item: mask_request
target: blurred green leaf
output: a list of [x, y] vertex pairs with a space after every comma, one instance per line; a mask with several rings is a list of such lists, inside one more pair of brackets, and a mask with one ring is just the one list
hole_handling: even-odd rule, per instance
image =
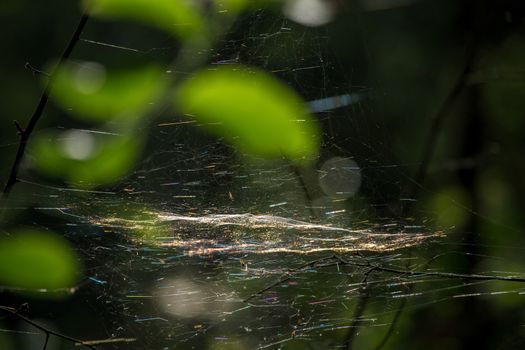
[[219, 11], [226, 11], [231, 12], [235, 14], [242, 11], [250, 5], [250, 2], [246, 0], [215, 0], [214, 3], [216, 7]]
[[167, 86], [161, 69], [156, 67], [143, 67], [139, 69], [125, 71], [107, 72], [103, 65], [91, 62], [68, 62], [57, 69], [52, 89], [52, 98], [65, 109], [71, 109], [73, 115], [83, 119], [102, 121], [113, 119], [123, 119], [134, 120], [145, 115], [150, 108]]
[[254, 10], [264, 8], [275, 8], [279, 12], [284, 2], [283, 0], [260, 0], [256, 1], [250, 0], [212, 0], [217, 10], [222, 13], [229, 13], [235, 15], [245, 10]]
[[76, 283], [80, 270], [80, 265], [76, 256], [65, 240], [55, 234], [33, 230], [22, 230], [24, 231], [14, 232], [11, 236], [0, 239], [0, 284], [15, 288], [19, 288], [27, 292], [47, 290], [51, 293], [48, 295], [53, 297], [53, 290], [72, 287]]
[[133, 20], [154, 26], [167, 32], [183, 38], [203, 33], [205, 28], [205, 23], [197, 7], [202, 2], [198, 1], [174, 0], [84, 0], [85, 4], [92, 15], [104, 18]]
[[465, 207], [468, 207], [468, 197], [463, 188], [459, 186], [451, 186], [441, 190], [431, 197], [427, 206], [428, 211], [435, 213], [436, 221], [439, 227], [451, 228], [453, 227], [460, 228], [465, 224], [469, 214]]
[[125, 134], [121, 135], [94, 133], [81, 130], [69, 130], [60, 134], [54, 133], [42, 133], [35, 137], [31, 145], [32, 154], [36, 168], [46, 175], [67, 180], [77, 187], [88, 188], [115, 183], [128, 173], [134, 165], [141, 151], [144, 141], [142, 137], [136, 134]]
[[175, 103], [179, 111], [190, 115], [202, 123], [215, 134], [223, 137], [246, 152], [267, 157], [287, 157], [296, 162], [317, 155], [319, 145], [317, 124], [310, 115], [304, 102], [294, 91], [270, 75], [261, 71], [238, 66], [234, 68], [225, 68], [198, 72], [194, 78], [183, 83], [176, 96]]

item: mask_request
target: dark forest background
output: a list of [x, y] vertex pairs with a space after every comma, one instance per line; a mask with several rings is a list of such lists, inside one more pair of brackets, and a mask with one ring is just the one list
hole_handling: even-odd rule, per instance
[[[470, 274], [485, 271], [525, 272], [525, 157], [525, 5], [519, 0], [490, 1], [486, 0], [354, 1], [339, 0], [335, 20], [323, 27], [296, 30], [286, 37], [267, 40], [263, 43], [248, 39], [261, 34], [276, 32], [284, 20], [278, 9], [258, 10], [243, 17], [217, 46], [209, 61], [232, 58], [271, 71], [294, 88], [307, 100], [361, 91], [367, 97], [359, 104], [317, 115], [323, 128], [322, 160], [334, 155], [351, 156], [361, 164], [367, 180], [362, 186], [359, 198], [346, 202], [346, 207], [358, 212], [360, 220], [406, 222], [445, 232], [444, 256], [438, 259], [440, 269]], [[59, 56], [80, 16], [77, 1], [53, 0], [42, 2], [23, 0], [3, 0], [0, 5], [2, 60], [0, 72], [0, 184], [6, 183], [18, 140], [14, 119], [25, 125], [33, 111], [42, 91], [41, 76], [28, 69], [26, 63], [43, 70], [51, 60]], [[492, 297], [458, 298], [416, 309], [406, 308], [384, 349], [521, 349], [525, 347], [525, 299], [522, 293]], [[179, 49], [177, 41], [153, 29], [131, 23], [115, 23], [94, 20], [88, 24], [81, 38], [137, 49], [140, 53], [114, 49], [80, 41], [73, 53], [73, 58], [105, 62], [113, 67], [153, 61], [165, 65]], [[50, 320], [65, 333], [84, 338], [107, 338], [106, 330], [98, 325], [108, 323], [103, 305], [85, 305], [82, 293], [61, 301], [45, 301], [0, 291], [1, 304], [18, 305], [29, 300], [32, 318]], [[3, 223], [5, 229], [30, 225], [51, 227], [60, 232], [61, 220], [35, 210], [35, 206], [53, 205], [53, 198], [39, 193], [33, 185], [18, 182], [8, 204], [13, 211]], [[36, 131], [52, 127], [90, 127], [68, 119], [66, 112], [50, 104]], [[165, 147], [154, 126], [156, 122], [170, 120], [170, 115], [160, 115], [144, 131], [152, 134], [143, 153], [143, 159]], [[355, 340], [355, 349], [373, 349], [384, 334], [372, 328], [363, 328]], [[0, 347], [15, 344], [13, 348], [38, 348], [38, 343], [28, 343], [8, 333], [0, 333]], [[189, 145], [207, 144], [212, 136], [183, 132], [177, 135]], [[32, 182], [56, 184], [23, 167], [20, 177]], [[323, 59], [323, 72], [300, 72], [293, 69], [318, 64], [320, 55]], [[136, 182], [139, 174], [132, 172], [127, 180], [110, 188], [119, 191]], [[22, 329], [20, 323], [1, 315], [1, 328]], [[139, 183], [148, 190], [155, 187], [156, 174]], [[231, 156], [229, 147], [215, 151], [226, 157]], [[211, 199], [215, 190], [210, 181], [207, 196]], [[287, 27], [300, 28], [298, 24], [287, 22]], [[288, 348], [309, 348], [304, 343]], [[423, 252], [429, 257], [442, 252]]]

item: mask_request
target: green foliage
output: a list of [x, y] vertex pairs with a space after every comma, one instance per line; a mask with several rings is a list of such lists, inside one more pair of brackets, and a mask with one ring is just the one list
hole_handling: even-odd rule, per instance
[[283, 156], [295, 161], [316, 155], [318, 146], [317, 128], [301, 98], [291, 89], [271, 76], [259, 70], [237, 66], [233, 68], [223, 68], [216, 70], [202, 71], [183, 84], [178, 91], [175, 100], [176, 108], [203, 123], [209, 130], [235, 144], [247, 152], [268, 157], [279, 157]]
[[163, 77], [161, 68], [153, 66], [143, 67], [132, 70], [120, 71], [110, 71], [106, 74], [106, 69], [100, 64], [90, 62], [86, 63], [70, 62], [58, 68], [55, 74], [53, 88], [53, 96], [56, 102], [66, 109], [72, 108], [72, 115], [82, 119], [101, 121], [113, 119], [125, 119], [132, 120], [142, 116], [151, 108], [151, 103], [155, 102], [166, 87], [166, 81]]
[[[300, 97], [291, 89], [263, 71], [239, 66], [232, 68], [198, 72], [194, 77], [186, 81], [174, 92], [168, 90], [170, 83], [161, 69], [155, 66], [140, 67], [133, 70], [108, 71], [101, 64], [90, 62], [68, 62], [57, 68], [53, 78], [52, 97], [60, 106], [79, 119], [91, 122], [119, 121], [126, 130], [136, 129], [139, 121], [147, 117], [155, 103], [162, 103], [164, 95], [175, 96], [174, 104], [177, 110], [191, 115], [207, 126], [212, 132], [234, 144], [247, 153], [277, 158], [284, 157], [296, 162], [302, 162], [317, 155], [319, 143], [317, 126]], [[64, 179], [76, 186], [86, 188], [115, 183], [131, 169], [144, 143], [143, 138], [132, 135], [110, 136], [78, 132], [74, 135], [42, 134], [32, 142], [34, 163], [38, 169], [48, 176]], [[206, 25], [196, 5], [185, 1], [167, 0], [90, 0], [84, 2], [92, 16], [127, 19], [146, 23], [160, 28], [180, 37], [201, 34]], [[234, 15], [253, 5], [245, 0], [218, 0], [214, 2], [216, 12]], [[269, 4], [273, 1], [264, 1], [259, 4]]]
[[224, 11], [230, 11], [234, 13], [237, 13], [243, 10], [250, 5], [250, 1], [248, 0], [215, 0], [214, 2], [217, 8], [218, 9]]
[[[98, 123], [100, 132], [73, 129], [62, 132], [44, 132], [33, 138], [30, 144], [33, 165], [46, 176], [65, 180], [73, 186], [85, 188], [114, 184], [132, 169], [145, 143], [144, 137], [138, 133], [138, 127], [151, 113], [153, 105], [165, 102], [166, 95], [172, 98], [177, 111], [189, 114], [208, 127], [210, 131], [236, 145], [245, 152], [275, 158], [285, 157], [295, 162], [304, 162], [316, 156], [319, 147], [318, 128], [304, 102], [293, 90], [270, 75], [259, 70], [240, 66], [199, 72], [172, 91], [173, 81], [169, 81], [161, 69], [155, 66], [145, 66], [130, 70], [109, 70], [97, 63], [68, 61], [57, 68], [52, 79], [51, 97], [65, 110], [83, 122]], [[63, 288], [73, 285], [79, 267], [75, 257], [59, 237], [35, 232], [22, 232], [0, 243], [0, 282], [10, 286], [30, 290]], [[214, 21], [205, 22], [196, 3], [172, 0], [89, 0], [84, 2], [92, 16], [139, 21], [157, 27], [183, 39], [199, 40], [206, 37], [207, 27], [211, 28]], [[234, 15], [253, 5], [245, 0], [222, 0], [214, 2], [215, 10], [222, 14]], [[139, 229], [141, 238], [152, 238], [163, 232], [165, 227], [153, 224]], [[115, 123], [121, 128], [115, 133]], [[212, 40], [202, 40], [210, 45]]]
[[70, 288], [75, 284], [79, 275], [80, 267], [78, 260], [66, 241], [55, 234], [28, 229], [12, 233], [11, 237], [0, 239], [0, 283], [5, 286], [22, 290], [29, 293], [47, 291], [43, 296], [56, 297], [60, 294], [55, 289]]
[[201, 2], [195, 1], [173, 0], [88, 0], [84, 2], [91, 14], [91, 15], [110, 19], [122, 19], [131, 20], [144, 23], [166, 31], [176, 36], [184, 38], [204, 33], [206, 26], [197, 6]]
[[435, 194], [429, 201], [427, 208], [436, 218], [436, 222], [438, 226], [448, 228], [455, 228], [460, 229], [465, 223], [468, 218], [468, 213], [463, 206], [468, 207], [468, 197], [463, 188], [456, 186], [451, 186], [446, 188], [445, 188]]
[[282, 0], [260, 0], [256, 1], [250, 0], [212, 0], [219, 11], [227, 11], [231, 13], [236, 14], [244, 10], [264, 8], [271, 8], [275, 7], [279, 8], [283, 5], [284, 1]]
[[71, 130], [61, 134], [51, 133], [43, 133], [34, 138], [32, 144], [35, 166], [45, 174], [52, 177], [63, 178], [78, 187], [89, 188], [101, 185], [113, 184], [130, 171], [139, 155], [142, 147], [143, 141], [141, 136], [134, 133], [117, 135], [95, 134], [78, 130]]

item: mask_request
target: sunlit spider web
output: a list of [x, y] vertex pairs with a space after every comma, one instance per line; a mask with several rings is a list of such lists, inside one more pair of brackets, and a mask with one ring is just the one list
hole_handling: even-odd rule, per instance
[[[323, 148], [321, 158], [313, 169], [297, 169], [284, 160], [263, 160], [244, 155], [222, 141], [206, 134], [197, 122], [180, 116], [161, 116], [146, 130], [150, 135], [150, 145], [138, 167], [122, 185], [112, 191], [76, 192], [30, 180], [21, 181], [35, 190], [32, 196], [61, 203], [56, 207], [38, 207], [38, 211], [57, 214], [65, 224], [60, 227], [77, 245], [86, 266], [86, 279], [75, 291], [82, 298], [74, 303], [89, 306], [91, 312], [82, 311], [88, 319], [98, 319], [90, 313], [101, 314], [101, 321], [82, 338], [104, 337], [122, 340], [111, 345], [116, 349], [188, 349], [343, 348], [351, 329], [373, 336], [375, 342], [387, 331], [401, 300], [409, 300], [406, 309], [412, 310], [464, 297], [525, 293], [524, 287], [433, 276], [397, 274], [374, 270], [375, 265], [388, 266], [401, 270], [434, 271], [440, 255], [454, 254], [445, 244], [444, 234], [425, 222], [405, 222], [393, 213], [408, 198], [400, 198], [401, 189], [409, 179], [389, 151], [386, 132], [370, 110], [374, 91], [357, 77], [353, 77], [331, 49], [329, 36], [321, 29], [308, 29], [292, 23], [273, 13], [258, 11], [247, 18], [224, 39], [211, 57], [211, 64], [245, 63], [267, 69], [292, 86], [305, 98], [323, 127]], [[121, 50], [130, 55], [139, 51], [111, 42], [107, 50]], [[355, 264], [334, 264], [333, 254], [354, 260]], [[85, 38], [85, 44], [99, 46], [105, 38]], [[140, 50], [154, 56], [164, 54], [162, 49]], [[367, 310], [358, 316], [355, 310], [365, 301]]]

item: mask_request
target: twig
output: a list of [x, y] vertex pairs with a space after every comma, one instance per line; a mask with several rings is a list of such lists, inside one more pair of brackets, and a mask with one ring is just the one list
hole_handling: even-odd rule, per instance
[[499, 281], [516, 282], [525, 283], [525, 278], [520, 277], [508, 276], [487, 275], [475, 274], [467, 274], [447, 272], [427, 271], [423, 271], [405, 270], [386, 267], [378, 265], [372, 265], [369, 263], [362, 263], [350, 261], [346, 261], [338, 257], [342, 264], [351, 266], [364, 267], [368, 267], [372, 266], [375, 270], [388, 273], [395, 274], [411, 276], [426, 276], [450, 278], [458, 278], [472, 280]]
[[76, 346], [95, 345], [109, 344], [118, 343], [128, 343], [135, 342], [137, 338], [108, 338], [110, 339], [95, 340], [83, 341], [83, 343], [79, 343], [75, 344]]
[[[378, 345], [373, 349], [376, 350], [381, 350], [386, 344], [390, 338], [393, 333], [402, 314], [406, 305], [408, 298], [403, 298], [400, 305], [395, 314], [390, 326]], [[410, 285], [409, 290], [412, 291], [414, 285]]]
[[371, 267], [365, 274], [365, 275], [361, 283], [362, 283], [361, 292], [354, 311], [352, 324], [351, 324], [349, 329], [345, 338], [345, 349], [348, 350], [352, 349], [352, 345], [356, 335], [358, 334], [357, 330], [359, 326], [358, 325], [366, 309], [366, 307], [370, 298], [370, 288], [368, 282], [368, 278], [371, 273], [377, 269], [375, 267]]
[[50, 77], [50, 74], [38, 69], [33, 66], [28, 62], [26, 62], [24, 66], [26, 69], [30, 70], [33, 75], [39, 75], [37, 74], [48, 76], [46, 77]]
[[[466, 86], [468, 76], [472, 70], [476, 58], [481, 36], [480, 30], [484, 27], [478, 24], [478, 27], [474, 26], [471, 34], [472, 36], [466, 51], [466, 56], [463, 68], [449, 93], [434, 116], [430, 127], [428, 136], [421, 156], [420, 165], [418, 169], [407, 193], [407, 197], [415, 200], [428, 172], [430, 163], [435, 153], [438, 137], [444, 124], [446, 117], [450, 115], [457, 100]], [[386, 344], [394, 332], [394, 330], [398, 323], [407, 303], [407, 299], [403, 299], [391, 323], [389, 328], [380, 342], [373, 350], [381, 350]], [[403, 203], [401, 213], [403, 217], [407, 217], [416, 201], [408, 201]], [[483, 12], [484, 6], [483, 4], [477, 9]], [[414, 285], [410, 285], [409, 290], [411, 291], [415, 288]]]
[[48, 343], [48, 342], [50, 338], [50, 333], [46, 332], [45, 335], [45, 341], [43, 346], [43, 350], [46, 350]]
[[363, 286], [352, 317], [353, 318], [352, 323], [349, 328], [344, 343], [345, 349], [349, 350], [352, 349], [352, 345], [356, 335], [357, 335], [358, 325], [363, 315], [367, 305], [370, 298], [369, 285]]
[[[514, 282], [525, 283], [525, 277], [505, 276], [474, 274], [467, 274], [448, 272], [426, 271], [404, 270], [373, 264], [367, 261], [365, 262], [346, 260], [336, 255], [321, 258], [307, 263], [287, 272], [284, 277], [252, 294], [242, 302], [247, 302], [267, 291], [272, 289], [280, 284], [289, 280], [297, 274], [303, 271], [306, 267], [325, 268], [339, 265], [368, 268], [368, 271], [364, 273], [365, 277], [361, 283], [367, 283], [366, 277], [373, 271], [378, 271], [393, 274], [409, 276], [431, 277], [456, 278], [471, 280], [498, 281]], [[334, 262], [323, 264], [318, 264], [328, 260], [335, 260]]]
[[0, 306], [0, 310], [2, 310], [18, 318], [40, 330], [45, 334], [46, 338], [43, 346], [43, 350], [46, 350], [50, 335], [52, 335], [74, 343], [79, 344], [89, 349], [96, 350], [96, 347], [85, 342], [81, 340], [65, 335], [51, 330], [35, 322], [20, 314], [16, 309], [4, 306]]
[[291, 168], [295, 176], [298, 181], [305, 196], [308, 204], [309, 212], [312, 218], [316, 218], [316, 214], [313, 207], [313, 200], [310, 191], [298, 166], [291, 163]]
[[[428, 172], [430, 163], [435, 153], [438, 138], [447, 116], [450, 115], [457, 100], [461, 94], [466, 84], [468, 76], [472, 69], [477, 54], [478, 40], [475, 36], [467, 47], [465, 62], [461, 71], [456, 81], [434, 116], [433, 115], [432, 121], [419, 163], [420, 164], [413, 180], [407, 192], [407, 198], [416, 198], [420, 188]], [[402, 215], [407, 216], [415, 202], [413, 201], [405, 201], [402, 210]]]
[[[16, 154], [9, 175], [8, 179], [2, 191], [2, 198], [7, 198], [14, 185], [18, 182], [18, 174], [22, 160], [25, 154], [26, 147], [29, 139], [36, 125], [42, 116], [48, 102], [52, 81], [52, 75], [51, 79], [47, 82], [38, 104], [31, 117], [26, 127], [22, 128], [16, 121], [15, 125], [20, 136], [20, 140]], [[79, 22], [72, 36], [58, 62], [57, 67], [64, 63], [70, 56], [74, 48], [78, 42], [81, 34], [89, 18], [88, 12], [84, 12], [81, 17]]]
[[[323, 261], [330, 260], [335, 258], [335, 256], [329, 256], [312, 261], [304, 264], [294, 269], [287, 272], [284, 277], [282, 277], [277, 281], [258, 291], [254, 293], [242, 301], [245, 303], [267, 291], [272, 289], [277, 286], [291, 279], [295, 275], [303, 270], [308, 267], [315, 267], [319, 263]], [[323, 265], [318, 267], [334, 266], [331, 264]]]
[[[402, 298], [398, 308], [396, 311], [388, 329], [381, 340], [373, 350], [380, 350], [386, 345], [390, 338], [394, 333], [395, 328], [396, 328], [399, 321], [408, 301], [408, 298]], [[442, 255], [438, 254], [427, 261], [423, 266], [426, 268], [436, 259]], [[409, 284], [406, 294], [411, 294], [415, 288], [416, 284]]]

